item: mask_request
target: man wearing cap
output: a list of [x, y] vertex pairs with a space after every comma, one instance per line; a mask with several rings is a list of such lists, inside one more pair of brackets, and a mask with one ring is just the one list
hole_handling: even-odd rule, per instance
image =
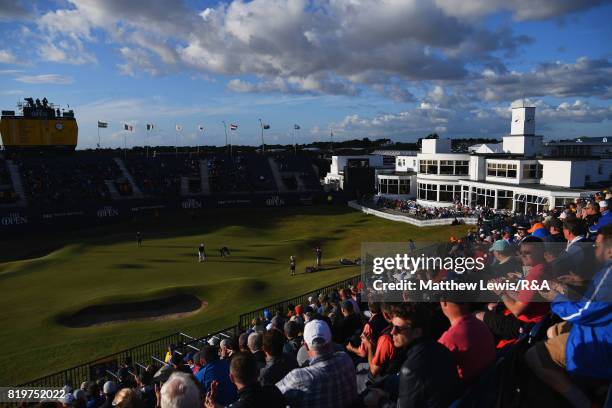
[[331, 331], [327, 323], [321, 320], [313, 320], [306, 324], [304, 331], [304, 339], [310, 360], [310, 364], [306, 367], [292, 370], [280, 381], [276, 385], [283, 394], [288, 404], [293, 408], [307, 407], [330, 408], [350, 407], [357, 399], [357, 394], [355, 370], [352, 360], [345, 352], [333, 352]]
[[103, 388], [103, 393], [105, 396], [105, 400], [103, 404], [102, 404], [100, 408], [111, 408], [115, 395], [117, 391], [117, 386], [115, 382], [111, 381], [108, 381], [104, 383]]
[[492, 252], [495, 261], [491, 267], [491, 271], [492, 275], [498, 277], [505, 276], [509, 273], [522, 271], [522, 267], [513, 255], [513, 248], [506, 240], [502, 239], [494, 242], [489, 249], [489, 252]]
[[608, 225], [612, 224], [612, 214], [608, 208], [608, 200], [603, 200], [599, 202], [600, 213], [601, 215], [597, 222], [589, 228], [589, 233], [593, 235], [598, 234], [599, 230]]
[[544, 238], [544, 242], [566, 243], [566, 240], [563, 234], [563, 223], [560, 219], [553, 218], [547, 223], [549, 232], [548, 236]]

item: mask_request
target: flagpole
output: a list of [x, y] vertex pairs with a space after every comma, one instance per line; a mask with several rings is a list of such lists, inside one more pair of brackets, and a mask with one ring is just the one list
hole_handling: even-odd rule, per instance
[[126, 142], [126, 137], [127, 133], [126, 132], [128, 131], [124, 131], [124, 159], [128, 158], [127, 157]]
[[294, 128], [292, 132], [292, 142], [294, 149], [294, 153], [295, 151], [295, 126], [294, 124]]
[[264, 130], [263, 123], [261, 119], [259, 119], [261, 130], [262, 149], [262, 154], [266, 153], [265, 152], [264, 134]]
[[225, 135], [226, 153], [228, 149], [228, 138], [226, 122], [224, 121], [222, 121], [223, 125], [224, 125]]
[[175, 129], [175, 156], [178, 156], [178, 130]]
[[98, 132], [98, 151], [100, 148], [100, 127], [98, 122], [97, 134]]

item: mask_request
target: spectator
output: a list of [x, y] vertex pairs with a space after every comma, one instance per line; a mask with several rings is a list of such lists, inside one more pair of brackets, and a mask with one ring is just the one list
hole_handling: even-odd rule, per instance
[[[458, 397], [461, 391], [456, 364], [450, 352], [442, 345], [427, 336], [427, 323], [429, 316], [423, 306], [419, 304], [404, 303], [394, 308], [392, 321], [393, 327], [392, 334], [395, 347], [405, 351], [405, 359], [399, 374], [399, 389], [397, 402], [387, 400], [379, 401], [379, 406], [404, 408], [439, 407], [448, 407], [454, 399]], [[380, 393], [371, 393], [373, 399], [380, 397]]]
[[153, 376], [150, 371], [146, 370], [140, 374], [136, 376], [136, 380], [137, 388], [140, 393], [143, 404], [143, 408], [156, 408], [156, 396], [155, 389], [152, 383]]
[[204, 393], [210, 391], [212, 382], [217, 380], [218, 384], [216, 391], [216, 401], [224, 405], [228, 405], [236, 400], [237, 396], [235, 387], [231, 382], [229, 376], [229, 361], [226, 359], [220, 360], [216, 349], [209, 345], [204, 345], [200, 351], [200, 360], [201, 368], [196, 377], [197, 381], [201, 384], [202, 389]]
[[201, 407], [202, 403], [198, 386], [192, 375], [181, 372], [175, 372], [170, 377], [167, 382], [165, 382], [161, 388], [159, 406], [162, 408], [192, 408]]
[[254, 333], [251, 333], [248, 338], [248, 346], [249, 350], [254, 356], [257, 362], [260, 369], [262, 369], [266, 364], [266, 359], [264, 351], [262, 350], [263, 340], [263, 335], [258, 332]]
[[219, 355], [221, 359], [230, 359], [234, 353], [233, 349], [232, 342], [231, 340], [226, 338], [227, 339], [223, 339], [220, 343], [220, 346]]
[[100, 390], [98, 384], [92, 381], [88, 386], [87, 395], [88, 393], [87, 404], [87, 408], [97, 408], [101, 406], [104, 402], [104, 398], [100, 394]]
[[240, 334], [238, 341], [239, 351], [242, 352], [250, 352], [249, 348], [248, 347], [248, 340], [249, 334], [245, 332]]
[[494, 242], [488, 250], [492, 253], [495, 261], [491, 267], [491, 274], [496, 277], [506, 277], [507, 274], [521, 271], [522, 267], [518, 261], [514, 258], [511, 245], [505, 240], [501, 239]]
[[112, 403], [113, 407], [124, 408], [142, 408], [142, 402], [138, 394], [134, 389], [130, 388], [123, 388], [117, 392], [114, 399]]
[[[335, 328], [334, 332], [335, 336], [335, 341], [340, 344], [345, 345], [351, 340], [357, 338], [357, 341], [362, 328], [362, 322], [360, 316], [353, 311], [353, 303], [348, 300], [344, 300], [342, 303], [341, 308], [342, 317]], [[358, 344], [353, 344], [354, 348], [358, 346]]]
[[[506, 309], [502, 315], [491, 311], [479, 312], [475, 316], [484, 322], [495, 337], [499, 340], [513, 341], [518, 338], [524, 324], [539, 322], [548, 312], [549, 308], [547, 303], [543, 303], [537, 291], [527, 288], [516, 292], [499, 290], [495, 292], [501, 299]], [[523, 280], [540, 283], [549, 277], [549, 269], [544, 259], [544, 252], [543, 241], [536, 237], [525, 237], [520, 244], [520, 254], [523, 265], [529, 268], [529, 272]], [[507, 342], [501, 342], [498, 347], [504, 346]], [[493, 282], [503, 280], [501, 278], [492, 280]]]
[[294, 369], [282, 380], [276, 384], [285, 397], [288, 403], [292, 408], [309, 407], [325, 408], [330, 407], [349, 407], [357, 400], [356, 382], [354, 366], [349, 356], [343, 352], [333, 353], [331, 331], [327, 323], [321, 320], [314, 320], [305, 325], [304, 340], [311, 360], [308, 367]]
[[[284, 397], [276, 387], [272, 385], [266, 385], [262, 386], [257, 382], [258, 372], [257, 362], [251, 353], [239, 352], [232, 359], [230, 370], [230, 377], [238, 391], [238, 400], [231, 404], [229, 408], [257, 408], [261, 407], [274, 408], [284, 408], [286, 404]], [[218, 408], [221, 406], [216, 403], [216, 397], [215, 392], [210, 392], [206, 394], [205, 408]]]
[[597, 237], [595, 254], [602, 267], [595, 275], [583, 297], [577, 301], [570, 301], [565, 295], [563, 286], [559, 286], [551, 310], [564, 320], [548, 329], [548, 340], [540, 342], [526, 352], [525, 358], [528, 364], [537, 376], [558, 392], [575, 407], [591, 407], [592, 403], [582, 390], [571, 381], [569, 374], [579, 375], [609, 380], [612, 376], [612, 304], [610, 300], [612, 296], [612, 225], [601, 229]]
[[103, 392], [105, 397], [105, 401], [104, 402], [101, 406], [101, 408], [110, 408], [112, 407], [112, 403], [115, 397], [115, 395], [117, 391], [117, 386], [115, 382], [111, 381], [108, 381], [104, 383], [103, 388]]
[[494, 363], [496, 356], [494, 339], [487, 326], [473, 315], [468, 304], [464, 303], [452, 302], [453, 295], [442, 297], [440, 304], [442, 312], [449, 320], [451, 327], [443, 333], [438, 342], [443, 345], [452, 353], [457, 365], [459, 378], [468, 384], [473, 382], [485, 369]]
[[283, 353], [284, 339], [283, 334], [276, 329], [272, 329], [264, 334], [263, 339], [263, 348], [266, 358], [266, 366], [260, 370], [259, 382], [263, 385], [274, 385], [293, 369], [297, 367], [295, 356], [291, 354]]
[[284, 333], [287, 340], [283, 348], [283, 352], [296, 356], [297, 356], [298, 351], [302, 345], [302, 338], [299, 334], [299, 326], [296, 322], [292, 321], [288, 321], [284, 326]]
[[563, 243], [567, 242], [564, 236], [563, 231], [563, 222], [556, 218], [552, 218], [548, 223], [549, 229], [549, 234], [544, 240], [547, 242], [552, 242]]

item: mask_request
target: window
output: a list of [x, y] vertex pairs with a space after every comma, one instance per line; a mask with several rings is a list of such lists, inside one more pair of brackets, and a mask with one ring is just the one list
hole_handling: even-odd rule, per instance
[[440, 185], [439, 188], [440, 191], [439, 196], [439, 201], [444, 202], [454, 202], [460, 198], [461, 186], [459, 185]]
[[453, 175], [454, 173], [454, 161], [447, 160], [444, 160], [440, 161], [440, 174], [443, 175]]
[[410, 180], [406, 179], [400, 179], [399, 182], [399, 194], [409, 194], [410, 188]]
[[423, 174], [438, 174], [438, 161], [436, 160], [420, 160], [419, 163], [419, 172]]
[[497, 163], [487, 163], [487, 176], [493, 177], [516, 178], [517, 172], [517, 164]]
[[469, 161], [456, 161], [455, 164], [455, 175], [468, 175], [469, 173]]
[[419, 183], [418, 186], [418, 198], [424, 200], [433, 201], [437, 201], [437, 185], [433, 184]]
[[526, 179], [536, 179], [541, 177], [542, 171], [542, 164], [533, 163], [531, 164], [524, 164], [523, 167], [523, 178]]

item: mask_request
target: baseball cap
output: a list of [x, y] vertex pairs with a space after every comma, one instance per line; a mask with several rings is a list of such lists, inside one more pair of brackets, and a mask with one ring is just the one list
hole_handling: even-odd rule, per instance
[[332, 338], [331, 331], [328, 325], [325, 321], [321, 320], [312, 320], [305, 325], [303, 336], [304, 340], [310, 348], [315, 342], [319, 344], [327, 344], [331, 342]]
[[545, 228], [539, 228], [534, 231], [533, 231], [532, 235], [535, 237], [543, 238], [549, 235], [549, 233], [547, 229]]
[[495, 251], [506, 251], [510, 246], [510, 245], [507, 241], [502, 239], [503, 240], [498, 240], [493, 243], [489, 249], [490, 252]]
[[607, 200], [603, 200], [599, 202], [600, 209], [601, 208], [608, 208], [608, 204]]
[[117, 389], [117, 386], [115, 382], [111, 381], [108, 381], [104, 383], [103, 388], [103, 393], [106, 394], [112, 394], [116, 393]]

